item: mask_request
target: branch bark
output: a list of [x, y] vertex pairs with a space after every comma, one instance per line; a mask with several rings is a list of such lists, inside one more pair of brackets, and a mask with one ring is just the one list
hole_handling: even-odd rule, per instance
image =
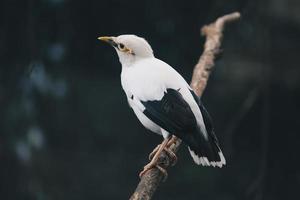
[[[240, 18], [240, 13], [236, 12], [223, 16], [219, 18], [213, 23], [204, 26], [201, 30], [201, 34], [207, 38], [204, 45], [204, 50], [197, 63], [194, 68], [192, 79], [190, 85], [194, 91], [198, 96], [202, 96], [204, 90], [206, 86], [211, 72], [214, 66], [214, 61], [220, 50], [225, 24], [236, 20]], [[154, 168], [145, 173], [139, 183], [135, 191], [130, 198], [130, 200], [150, 200], [163, 179], [163, 175], [158, 169]], [[171, 165], [171, 160], [169, 156], [164, 152], [159, 156], [159, 163], [161, 167], [165, 168], [165, 169]], [[170, 147], [170, 150], [175, 153], [178, 151], [181, 141], [178, 137], [175, 141]]]

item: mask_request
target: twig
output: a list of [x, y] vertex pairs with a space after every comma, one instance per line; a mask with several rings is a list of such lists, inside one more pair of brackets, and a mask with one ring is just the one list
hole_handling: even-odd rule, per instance
[[[216, 55], [220, 52], [220, 48], [223, 34], [224, 25], [229, 22], [234, 21], [240, 18], [240, 13], [236, 12], [223, 16], [219, 18], [213, 23], [209, 25], [204, 26], [201, 30], [202, 35], [206, 37], [206, 41], [204, 47], [204, 51], [201, 56], [198, 62], [194, 68], [193, 75], [191, 82], [191, 86], [197, 95], [201, 96], [207, 84], [208, 79], [211, 72], [214, 66], [214, 62]], [[158, 169], [154, 168], [147, 172], [141, 179], [135, 191], [130, 198], [130, 200], [150, 200], [158, 187], [163, 178], [163, 175]], [[171, 164], [171, 160], [169, 156], [163, 152], [159, 159], [160, 166], [166, 169]], [[178, 151], [181, 141], [180, 139], [176, 138], [174, 144], [170, 146], [170, 150], [175, 153]]]

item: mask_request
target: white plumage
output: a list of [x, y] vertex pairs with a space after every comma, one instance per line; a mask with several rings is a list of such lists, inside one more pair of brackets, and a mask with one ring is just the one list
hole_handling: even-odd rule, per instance
[[[122, 64], [122, 68], [121, 79], [122, 86], [126, 94], [130, 105], [133, 107], [138, 106], [138, 112], [143, 112], [144, 108], [139, 101], [146, 101], [161, 100], [164, 94], [167, 90], [169, 88], [177, 90], [180, 88], [179, 93], [181, 93], [186, 102], [189, 104], [197, 120], [199, 126], [203, 131], [206, 135], [206, 131], [202, 116], [199, 108], [190, 92], [190, 87], [178, 72], [177, 72], [166, 63], [154, 57], [149, 57], [138, 61], [128, 66]], [[134, 99], [129, 98], [134, 94]]]
[[[153, 111], [151, 106], [156, 104], [162, 107], [164, 103], [160, 103], [163, 99], [165, 95], [172, 92], [178, 98], [183, 98], [184, 103], [178, 104], [188, 105], [189, 108], [183, 106], [187, 111], [191, 111], [196, 122], [198, 131], [192, 131], [191, 136], [184, 137], [183, 141], [189, 146], [190, 153], [194, 160], [198, 165], [220, 167], [225, 164], [225, 159], [217, 143], [215, 136], [208, 133], [200, 108], [199, 104], [193, 95], [192, 90], [185, 80], [179, 73], [166, 63], [154, 57], [151, 47], [145, 39], [132, 35], [122, 35], [117, 37], [102, 37], [102, 39], [110, 43], [117, 51], [122, 66], [121, 79], [121, 83], [127, 97], [130, 106], [133, 110], [139, 120], [146, 128], [167, 138], [172, 134], [177, 133], [169, 133], [167, 129], [173, 130], [177, 122], [171, 118], [163, 110], [161, 115], [157, 109]], [[217, 160], [209, 158], [205, 154], [206, 150], [197, 147], [202, 144], [204, 140], [208, 143], [204, 145], [211, 151], [218, 151], [214, 153], [210, 152]], [[180, 113], [176, 113], [175, 116], [181, 119]], [[167, 112], [175, 112], [172, 109]], [[161, 123], [166, 126], [157, 125]], [[177, 106], [177, 101], [173, 103]], [[191, 145], [195, 149], [191, 150]], [[150, 107], [147, 107], [149, 103], [150, 101]], [[194, 134], [202, 134], [200, 136]], [[191, 137], [195, 135], [195, 139]], [[180, 133], [183, 134], [190, 134], [188, 133]], [[168, 102], [174, 100], [168, 100]], [[197, 141], [197, 144], [193, 141]], [[190, 137], [193, 139], [188, 139]]]

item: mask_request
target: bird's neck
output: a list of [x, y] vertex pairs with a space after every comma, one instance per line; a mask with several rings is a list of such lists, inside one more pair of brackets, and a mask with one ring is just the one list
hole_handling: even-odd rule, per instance
[[153, 57], [143, 57], [131, 55], [127, 55], [129, 56], [119, 56], [119, 60], [122, 66], [122, 68], [128, 68], [135, 65], [138, 62], [142, 61], [142, 60], [151, 58]]
[[121, 55], [123, 56], [119, 56], [119, 60], [122, 65], [122, 67], [130, 67], [136, 60], [136, 59], [134, 56], [128, 55], [129, 56], [125, 55], [127, 56]]

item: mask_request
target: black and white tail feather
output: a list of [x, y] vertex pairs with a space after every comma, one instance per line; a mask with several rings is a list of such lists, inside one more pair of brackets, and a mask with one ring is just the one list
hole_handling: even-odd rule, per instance
[[197, 140], [198, 145], [196, 146], [188, 146], [189, 151], [195, 163], [199, 165], [206, 166], [218, 167], [222, 168], [223, 165], [226, 165], [226, 161], [224, 156], [219, 146], [219, 144], [213, 128], [211, 117], [203, 105], [199, 97], [192, 91], [191, 92], [201, 111], [208, 136], [208, 138], [203, 140], [202, 138], [201, 138], [203, 134], [199, 133], [194, 134], [195, 140]]
[[207, 157], [205, 156], [196, 155], [195, 152], [188, 147], [190, 153], [195, 163], [199, 165], [206, 166], [210, 166], [222, 168], [222, 166], [226, 164], [226, 161], [222, 152], [220, 150], [219, 153], [220, 161], [209, 161]]

